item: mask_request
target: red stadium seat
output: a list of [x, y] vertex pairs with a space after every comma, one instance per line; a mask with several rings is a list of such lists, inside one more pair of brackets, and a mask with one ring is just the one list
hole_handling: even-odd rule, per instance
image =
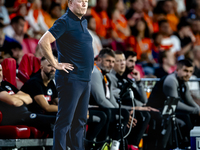
[[7, 126], [0, 126], [0, 138], [3, 139], [20, 139], [29, 138], [30, 136], [30, 128], [26, 126], [22, 125], [13, 126], [9, 125], [5, 125]]
[[24, 84], [29, 78], [30, 80], [30, 77], [32, 74], [37, 72], [40, 68], [40, 60], [32, 54], [31, 53], [27, 53], [29, 54], [26, 54], [23, 56], [21, 61], [19, 65], [18, 72], [18, 77]]
[[5, 59], [4, 59], [2, 63], [3, 75], [3, 80], [7, 81], [8, 82], [17, 87], [16, 80], [16, 60], [12, 58], [7, 58]]
[[34, 54], [38, 43], [38, 40], [37, 39], [29, 38], [25, 38], [22, 43], [23, 49], [24, 54], [30, 53]]
[[44, 133], [45, 132], [42, 132], [34, 127], [29, 127], [31, 131], [31, 136], [30, 137], [35, 139], [42, 138]]

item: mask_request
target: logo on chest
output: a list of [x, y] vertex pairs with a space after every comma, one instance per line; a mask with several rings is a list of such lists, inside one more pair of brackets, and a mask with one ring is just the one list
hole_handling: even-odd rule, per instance
[[47, 101], [51, 101], [51, 97], [53, 93], [51, 89], [48, 89], [47, 91], [47, 95], [44, 96], [46, 100]]
[[5, 88], [9, 91], [7, 92], [11, 95], [16, 94], [11, 90], [13, 89], [9, 86], [5, 86]]

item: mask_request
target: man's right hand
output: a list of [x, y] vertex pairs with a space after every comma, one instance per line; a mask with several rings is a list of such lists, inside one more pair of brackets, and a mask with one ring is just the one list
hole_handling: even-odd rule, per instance
[[56, 63], [58, 64], [54, 67], [58, 70], [62, 70], [66, 72], [67, 73], [69, 73], [68, 70], [73, 70], [74, 68], [72, 64], [68, 63]]

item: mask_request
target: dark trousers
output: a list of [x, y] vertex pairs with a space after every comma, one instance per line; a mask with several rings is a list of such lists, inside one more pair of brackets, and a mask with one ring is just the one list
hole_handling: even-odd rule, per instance
[[[146, 130], [151, 117], [149, 112], [147, 111], [141, 111], [135, 110], [135, 118], [137, 119], [137, 123], [135, 127], [133, 128], [132, 129], [128, 137], [127, 136], [128, 142], [129, 144], [133, 145], [138, 146], [140, 141], [143, 136], [144, 132], [145, 134], [145, 130]], [[127, 131], [129, 130], [128, 128]]]
[[[162, 114], [159, 112], [150, 112], [151, 116], [151, 118], [149, 126], [147, 141], [147, 150], [164, 150], [166, 148], [168, 140], [169, 140], [170, 134], [172, 130], [171, 125], [171, 119], [165, 120], [163, 120]], [[164, 123], [164, 126], [161, 125]], [[164, 131], [166, 132], [161, 132]], [[163, 130], [164, 129], [166, 130]]]
[[54, 131], [53, 140], [53, 150], [66, 150], [67, 146], [71, 148], [71, 150], [84, 150], [84, 141], [83, 141], [86, 122], [87, 122], [87, 113], [91, 86], [90, 82], [86, 82], [72, 79], [65, 78], [61, 76], [56, 76], [56, 85], [58, 93], [59, 102], [58, 106], [58, 110]]

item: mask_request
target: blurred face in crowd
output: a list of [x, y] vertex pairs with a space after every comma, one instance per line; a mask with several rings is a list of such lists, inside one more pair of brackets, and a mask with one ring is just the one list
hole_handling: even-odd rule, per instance
[[33, 4], [35, 9], [40, 9], [42, 6], [42, 1], [40, 0], [34, 0], [34, 3]]
[[14, 23], [12, 26], [15, 31], [16, 34], [19, 35], [23, 35], [24, 31], [24, 29], [25, 21], [21, 19], [19, 19], [18, 23]]
[[115, 59], [114, 70], [120, 75], [121, 75], [125, 72], [126, 66], [126, 62], [124, 54], [117, 54], [115, 55]]
[[88, 23], [88, 28], [93, 31], [97, 30], [96, 29], [96, 23], [95, 18], [91, 18]]
[[136, 29], [140, 32], [144, 31], [146, 27], [144, 21], [140, 20], [139, 20], [136, 25]]
[[154, 41], [154, 45], [158, 46], [161, 45], [162, 37], [164, 37], [160, 34], [158, 34], [155, 39]]
[[45, 74], [48, 79], [48, 80], [52, 80], [54, 78], [56, 69], [46, 60], [42, 60], [44, 61], [41, 61], [41, 71]]
[[21, 4], [19, 7], [19, 14], [24, 17], [27, 15], [27, 9], [26, 4]]
[[0, 82], [2, 82], [3, 78], [3, 71], [1, 63], [0, 65]]
[[12, 57], [16, 59], [17, 60], [22, 57], [23, 53], [22, 49], [18, 48], [14, 48], [16, 49], [11, 49], [12, 53]]
[[181, 28], [181, 31], [184, 36], [187, 36], [189, 32], [190, 34], [191, 30], [190, 26], [185, 26]]
[[194, 34], [199, 33], [200, 31], [200, 20], [194, 20], [193, 22], [192, 20], [191, 28]]
[[166, 52], [166, 56], [167, 57], [163, 58], [163, 64], [167, 64], [166, 65], [171, 67], [175, 65], [175, 58], [174, 53], [173, 53], [169, 51]]
[[142, 12], [143, 10], [144, 5], [142, 0], [137, 0], [133, 3], [131, 4], [133, 5], [131, 5], [133, 9], [137, 12]]
[[115, 60], [115, 58], [109, 55], [105, 54], [102, 58], [98, 57], [97, 64], [100, 68], [101, 69], [107, 73], [109, 73], [114, 66]]
[[119, 13], [123, 13], [125, 9], [125, 8], [123, 0], [118, 0], [118, 1], [115, 7], [117, 7], [115, 8], [121, 12]]
[[171, 28], [168, 22], [164, 22], [160, 25], [159, 30], [159, 31], [162, 35], [166, 36], [169, 36], [172, 32]]
[[101, 11], [106, 11], [108, 7], [108, 0], [97, 0], [97, 6], [100, 10], [101, 8]]
[[85, 15], [88, 7], [88, 0], [69, 0], [69, 7], [72, 12], [80, 18], [84, 15]]
[[126, 61], [126, 67], [131, 71], [133, 71], [136, 64], [137, 58], [137, 56], [131, 57], [133, 56], [129, 56]]
[[148, 0], [143, 0], [143, 4], [144, 4], [143, 8], [144, 12], [147, 12], [147, 14], [150, 9], [151, 11], [150, 1]]
[[184, 81], [188, 81], [192, 75], [194, 70], [194, 68], [192, 67], [182, 66], [184, 67], [180, 68], [178, 66], [177, 71], [177, 75], [180, 79]]
[[164, 12], [168, 14], [171, 13], [172, 9], [173, 11], [173, 5], [172, 1], [165, 1], [164, 6], [163, 4], [163, 8]]
[[112, 14], [112, 20], [116, 20], [115, 21], [120, 19], [120, 11], [116, 9], [115, 9], [113, 13]]
[[0, 47], [2, 47], [5, 39], [5, 35], [3, 31], [3, 27], [1, 30], [0, 28]]
[[61, 17], [61, 7], [60, 6], [56, 6], [51, 10], [51, 14], [52, 18], [57, 18]]

